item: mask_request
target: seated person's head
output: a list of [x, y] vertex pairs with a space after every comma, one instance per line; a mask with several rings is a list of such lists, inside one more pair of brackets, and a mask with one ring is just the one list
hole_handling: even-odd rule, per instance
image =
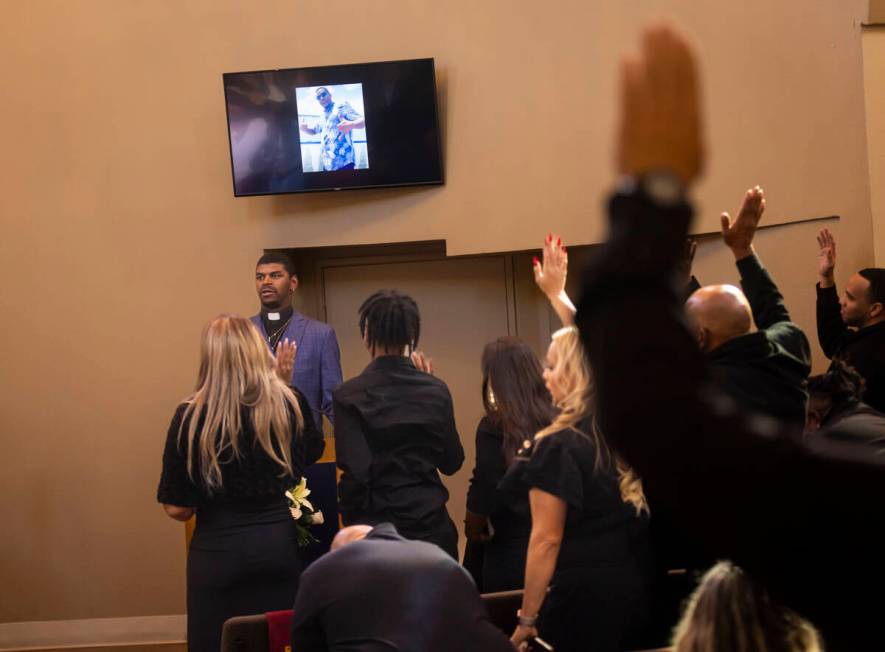
[[787, 608], [772, 602], [765, 590], [754, 582], [739, 568], [728, 562], [720, 562], [708, 571], [690, 599], [674, 635], [673, 648], [675, 652], [756, 652], [763, 650], [770, 652], [819, 652], [821, 648], [816, 630], [812, 625]]
[[848, 326], [860, 328], [870, 326], [885, 320], [885, 269], [879, 268], [866, 268], [851, 276], [847, 282], [841, 303], [842, 316], [843, 320]]
[[831, 367], [826, 373], [810, 377], [807, 386], [809, 397], [806, 416], [806, 433], [814, 432], [825, 425], [832, 417], [856, 406], [861, 400], [864, 389], [864, 380], [855, 369], [841, 360], [833, 360]]
[[710, 352], [730, 340], [750, 332], [753, 322], [751, 309], [748, 301], [740, 289], [732, 285], [714, 285], [700, 288], [691, 295], [686, 303], [686, 312], [690, 326], [695, 333], [700, 350]]
[[391, 289], [377, 291], [365, 300], [359, 309], [359, 326], [361, 335], [373, 357], [381, 355], [402, 355], [416, 351], [420, 333], [420, 317], [417, 304], [411, 297]]
[[348, 544], [365, 538], [373, 528], [372, 526], [359, 524], [342, 528], [334, 537], [330, 549], [334, 551]]

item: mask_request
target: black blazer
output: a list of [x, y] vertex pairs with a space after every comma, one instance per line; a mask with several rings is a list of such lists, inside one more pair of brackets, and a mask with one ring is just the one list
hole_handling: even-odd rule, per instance
[[406, 536], [417, 538], [438, 526], [441, 512], [444, 516], [448, 492], [441, 482], [438, 471], [450, 475], [458, 471], [463, 463], [464, 454], [455, 423], [451, 396], [445, 382], [415, 368], [408, 357], [401, 356], [382, 356], [371, 362], [362, 374], [342, 384], [333, 394], [336, 458], [342, 473], [339, 484], [339, 504], [345, 524], [357, 522], [372, 523], [390, 521]]

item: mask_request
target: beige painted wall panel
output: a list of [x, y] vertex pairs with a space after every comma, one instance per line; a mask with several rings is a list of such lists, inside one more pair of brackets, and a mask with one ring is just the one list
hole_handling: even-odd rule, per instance
[[[251, 269], [262, 248], [446, 239], [450, 254], [527, 249], [554, 227], [573, 244], [592, 242], [602, 234], [600, 191], [609, 184], [617, 57], [649, 15], [672, 15], [696, 36], [704, 57], [711, 150], [709, 173], [698, 194], [705, 209], [699, 230], [714, 229], [718, 210], [751, 182], [768, 186], [770, 214], [784, 220], [839, 213], [840, 273], [872, 261], [859, 23], [867, 6], [862, 0], [714, 3], [685, 0], [550, 3], [378, 1], [348, 6], [321, 1], [120, 0], [14, 0], [4, 3], [0, 30], [0, 74], [5, 84], [0, 109], [0, 229], [0, 312], [4, 317], [0, 404], [5, 460], [0, 480], [0, 578], [17, 590], [0, 592], [1, 622], [171, 614], [184, 611], [184, 528], [166, 518], [154, 501], [163, 439], [175, 405], [195, 381], [199, 331], [207, 320], [223, 310], [250, 314], [256, 307]], [[243, 199], [233, 199], [220, 73], [227, 71], [417, 57], [437, 57], [447, 182], [445, 187]], [[777, 263], [797, 296], [807, 299], [804, 243], [813, 229], [800, 224], [777, 236]]]
[[863, 63], [865, 83], [866, 128], [867, 132], [873, 240], [876, 266], [885, 267], [885, 26], [878, 25], [863, 29]]

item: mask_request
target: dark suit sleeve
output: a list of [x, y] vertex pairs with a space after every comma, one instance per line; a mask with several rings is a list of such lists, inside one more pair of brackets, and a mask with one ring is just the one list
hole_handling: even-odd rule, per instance
[[829, 358], [833, 358], [842, 346], [849, 331], [841, 316], [841, 308], [836, 287], [822, 288], [817, 284], [816, 289], [817, 293], [816, 312], [818, 337], [820, 345], [825, 355]]
[[373, 457], [360, 416], [352, 406], [335, 396], [333, 400], [333, 411], [335, 418], [335, 440], [336, 462], [342, 473], [339, 484], [339, 501], [342, 512], [350, 512], [365, 507], [371, 485], [371, 466]]
[[885, 467], [847, 447], [824, 452], [802, 444], [768, 419], [746, 419], [737, 406], [712, 384], [705, 361], [683, 323], [676, 292], [661, 280], [670, 278], [687, 230], [690, 207], [661, 208], [632, 196], [618, 196], [610, 203], [611, 237], [586, 270], [585, 288], [576, 317], [595, 377], [600, 430], [641, 476], [649, 496], [679, 518], [680, 524], [717, 557], [735, 560], [778, 598], [823, 628], [833, 623], [830, 633], [850, 637], [856, 629], [856, 614], [840, 628], [832, 614], [854, 610], [875, 611], [858, 597], [864, 593], [856, 582], [875, 587], [885, 580], [885, 564], [874, 551], [880, 540], [868, 541], [864, 533], [885, 527], [881, 505], [885, 497]]
[[447, 387], [445, 388], [446, 396], [445, 412], [443, 420], [443, 453], [438, 467], [441, 472], [446, 475], [451, 475], [457, 472], [462, 466], [464, 459], [464, 452], [456, 426], [451, 396]]
[[754, 321], [758, 329], [765, 330], [770, 337], [792, 355], [810, 368], [811, 360], [810, 346], [804, 332], [791, 320], [782, 295], [757, 256], [753, 254], [736, 262], [741, 278], [741, 284], [752, 309]]
[[[306, 573], [302, 577], [293, 610], [292, 635], [292, 650], [300, 652], [325, 652], [330, 648], [322, 625], [320, 605], [321, 601], [318, 592], [322, 592], [322, 587], [312, 580], [312, 576]], [[326, 577], [324, 581], [334, 583], [335, 579]]]
[[294, 387], [292, 389], [296, 396], [303, 419], [303, 427], [302, 431], [298, 437], [293, 437], [293, 447], [296, 447], [296, 439], [298, 439], [297, 445], [302, 447], [305, 467], [314, 463], [322, 456], [325, 446], [325, 440], [322, 430], [318, 428], [313, 416], [313, 412], [303, 394]]
[[330, 326], [325, 334], [321, 351], [321, 361], [320, 365], [321, 373], [321, 412], [334, 424], [334, 412], [332, 404], [332, 393], [342, 382], [342, 373], [340, 361], [340, 352], [335, 331]]

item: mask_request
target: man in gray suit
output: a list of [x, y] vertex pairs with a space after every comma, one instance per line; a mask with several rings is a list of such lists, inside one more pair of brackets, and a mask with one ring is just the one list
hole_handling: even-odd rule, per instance
[[292, 367], [290, 383], [302, 392], [313, 410], [316, 423], [321, 425], [323, 414], [332, 422], [332, 392], [342, 381], [339, 349], [335, 332], [329, 325], [309, 318], [294, 310], [292, 306], [292, 298], [298, 286], [298, 280], [291, 258], [280, 252], [267, 252], [258, 260], [255, 273], [256, 287], [261, 304], [261, 312], [250, 318], [267, 342], [272, 352], [280, 358], [279, 366], [285, 369]]

